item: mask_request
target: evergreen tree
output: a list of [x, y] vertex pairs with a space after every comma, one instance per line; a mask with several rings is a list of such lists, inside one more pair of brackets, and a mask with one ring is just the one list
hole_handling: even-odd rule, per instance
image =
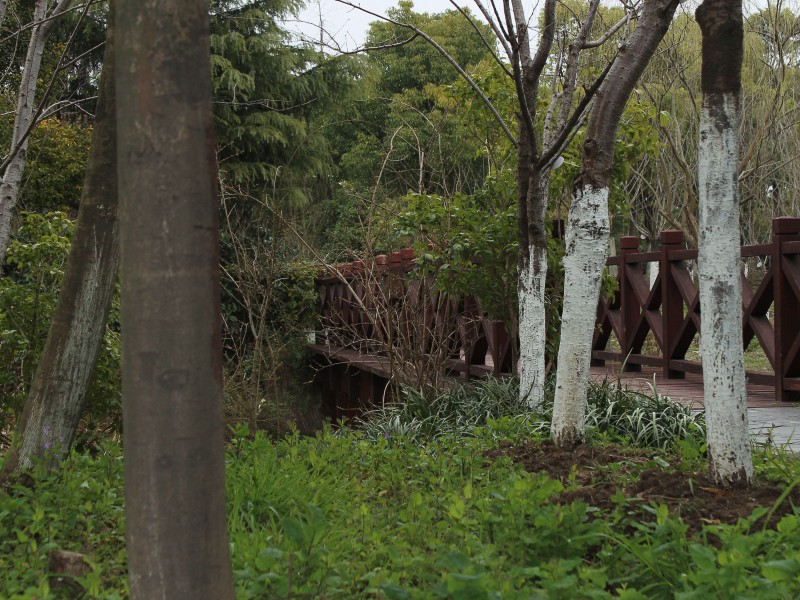
[[332, 59], [311, 48], [292, 45], [280, 21], [297, 10], [302, 3], [297, 0], [221, 0], [213, 3], [211, 25], [212, 70], [215, 102], [214, 110], [221, 174], [225, 181], [253, 194], [265, 192], [290, 206], [299, 206], [309, 201], [309, 191], [317, 178], [323, 178], [333, 173], [333, 163], [321, 118], [331, 98], [343, 94], [354, 79], [353, 61], [345, 57]]

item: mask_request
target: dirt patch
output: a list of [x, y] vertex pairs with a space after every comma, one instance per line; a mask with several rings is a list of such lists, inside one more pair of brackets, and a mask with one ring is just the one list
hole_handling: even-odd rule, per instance
[[[656, 450], [643, 450], [617, 446], [600, 446], [582, 445], [572, 450], [559, 448], [550, 443], [532, 442], [521, 446], [506, 444], [486, 453], [487, 460], [495, 460], [501, 456], [508, 456], [516, 462], [521, 463], [527, 472], [542, 472], [564, 483], [566, 489], [553, 500], [565, 504], [579, 499], [606, 512], [620, 509], [620, 491], [625, 499], [625, 510], [641, 521], [655, 521], [653, 513], [641, 507], [663, 504], [669, 508], [670, 514], [680, 516], [688, 527], [689, 535], [700, 531], [704, 525], [736, 523], [740, 518], [749, 518], [757, 507], [773, 508], [786, 488], [769, 482], [756, 480], [752, 487], [739, 489], [721, 489], [702, 472], [681, 470], [673, 458], [671, 463]], [[800, 506], [800, 490], [794, 489], [770, 516], [770, 525], [774, 526], [783, 515], [792, 513], [793, 506]], [[653, 460], [667, 463], [653, 468]], [[759, 520], [758, 525], [763, 527], [763, 521]]]

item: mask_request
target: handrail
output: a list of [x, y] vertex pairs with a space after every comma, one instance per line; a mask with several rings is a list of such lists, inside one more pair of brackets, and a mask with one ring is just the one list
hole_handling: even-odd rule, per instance
[[[687, 353], [700, 332], [701, 312], [696, 277], [688, 261], [697, 261], [697, 250], [683, 248], [684, 237], [681, 231], [669, 230], [660, 233], [661, 246], [659, 252], [639, 252], [639, 239], [630, 235], [620, 238], [620, 254], [607, 260], [608, 266], [616, 266], [618, 288], [613, 297], [600, 299], [597, 311], [597, 326], [592, 348], [592, 364], [599, 366], [610, 360], [622, 364], [625, 371], [639, 371], [642, 365], [660, 367], [666, 379], [683, 379], [686, 373], [702, 373], [701, 362], [687, 359]], [[771, 243], [741, 247], [741, 258], [763, 257], [763, 264], [769, 265], [755, 291], [746, 276], [742, 275], [743, 305], [743, 338], [745, 349], [754, 342], [760, 345], [772, 368], [772, 373], [747, 372], [749, 381], [776, 386], [776, 398], [783, 400], [800, 400], [800, 218], [784, 217], [773, 220], [773, 238]], [[643, 266], [657, 263], [658, 273], [652, 285], [647, 281]], [[646, 347], [647, 336], [652, 333], [655, 343]], [[613, 337], [619, 349], [609, 349]]]
[[[415, 385], [423, 382], [420, 373], [437, 363], [434, 373], [457, 375], [462, 379], [488, 374], [500, 375], [512, 372], [511, 336], [500, 322], [487, 319], [476, 296], [449, 297], [435, 288], [432, 278], [410, 279], [405, 276], [413, 269], [414, 252], [409, 249], [343, 265], [317, 278], [321, 324], [312, 351], [341, 359], [349, 351], [350, 360], [371, 356], [368, 368], [389, 373]], [[659, 368], [666, 379], [682, 379], [686, 373], [702, 373], [702, 363], [687, 356], [694, 342], [699, 338], [701, 311], [695, 273], [697, 250], [685, 248], [683, 233], [674, 229], [660, 232], [660, 249], [641, 253], [637, 236], [620, 237], [620, 253], [607, 259], [607, 266], [616, 267], [617, 290], [612, 297], [599, 299], [591, 364], [620, 363], [625, 371], [639, 371], [643, 365]], [[746, 372], [750, 382], [773, 385], [778, 399], [800, 401], [800, 218], [784, 217], [772, 221], [772, 242], [741, 247], [742, 259], [760, 258], [766, 268], [755, 286], [742, 274], [742, 316], [744, 345], [759, 344], [772, 367], [772, 372]], [[658, 265], [658, 274], [650, 284], [644, 269], [648, 264]], [[646, 344], [650, 335], [655, 343]]]
[[414, 267], [414, 251], [409, 247], [399, 252], [377, 255], [372, 260], [360, 261], [339, 265], [317, 277], [316, 283], [319, 299], [320, 328], [316, 333], [316, 342], [310, 346], [312, 351], [340, 361], [345, 357], [352, 362], [361, 363], [371, 356], [368, 368], [408, 385], [445, 385], [444, 376], [455, 374], [461, 380], [488, 375], [500, 376], [512, 372], [511, 338], [502, 323], [486, 317], [476, 296], [451, 297], [437, 289], [431, 276], [410, 279], [406, 276]]

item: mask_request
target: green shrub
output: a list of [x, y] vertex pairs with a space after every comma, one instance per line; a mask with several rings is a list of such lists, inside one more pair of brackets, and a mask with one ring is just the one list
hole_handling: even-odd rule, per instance
[[472, 435], [475, 428], [486, 425], [489, 421], [509, 417], [520, 417], [528, 412], [527, 407], [519, 401], [518, 380], [512, 378], [500, 379], [490, 378], [476, 382], [471, 386], [458, 386], [435, 394], [432, 400], [424, 391], [408, 388], [402, 389], [402, 401], [394, 404], [389, 404], [367, 412], [358, 424], [364, 435], [371, 439], [400, 436], [417, 441], [431, 440], [444, 435]]
[[[639, 511], [616, 510], [606, 513], [579, 501], [561, 505], [551, 500], [568, 485], [539, 474], [528, 473], [504, 455], [488, 463], [484, 454], [504, 439], [514, 442], [531, 439], [529, 423], [502, 416], [475, 430], [473, 436], [443, 435], [425, 444], [402, 436], [369, 438], [353, 430], [307, 437], [294, 434], [276, 442], [241, 430], [233, 435], [226, 457], [229, 536], [237, 599], [288, 598], [528, 599], [619, 598], [792, 598], [800, 596], [800, 516], [787, 515], [772, 529], [753, 523], [771, 509], [767, 506], [734, 525], [709, 525], [692, 537], [681, 519], [669, 515], [665, 506], [646, 506], [653, 518], [643, 523]], [[14, 599], [127, 598], [124, 538], [121, 447], [105, 442], [94, 457], [74, 453], [56, 475], [34, 472], [34, 488], [15, 486], [0, 495], [0, 597]], [[60, 583], [47, 567], [47, 553], [53, 549], [75, 550], [89, 557], [91, 574]], [[797, 482], [800, 464], [780, 456], [783, 483]], [[758, 453], [759, 472], [768, 472], [775, 456]]]
[[613, 437], [637, 446], [665, 448], [673, 444], [678, 440], [692, 440], [701, 441], [705, 439], [705, 425], [704, 414], [683, 406], [660, 394], [654, 388], [651, 395], [631, 390], [607, 379], [600, 382], [591, 383], [588, 396], [587, 429], [609, 434]]

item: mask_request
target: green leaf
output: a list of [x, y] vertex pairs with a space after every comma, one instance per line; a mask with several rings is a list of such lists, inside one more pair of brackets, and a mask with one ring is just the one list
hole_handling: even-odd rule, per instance
[[800, 571], [800, 564], [797, 560], [791, 559], [778, 560], [770, 561], [762, 565], [762, 575], [767, 579], [772, 582], [794, 579]]
[[464, 500], [460, 498], [455, 498], [449, 507], [449, 512], [450, 516], [457, 520], [461, 520], [466, 514], [466, 509]]
[[292, 517], [284, 517], [281, 523], [283, 528], [284, 533], [287, 538], [298, 546], [304, 546], [307, 542], [307, 533], [305, 524], [299, 520]]
[[407, 600], [412, 597], [411, 593], [405, 590], [399, 586], [391, 583], [385, 583], [380, 587], [381, 591], [385, 594], [388, 599], [393, 600]]

